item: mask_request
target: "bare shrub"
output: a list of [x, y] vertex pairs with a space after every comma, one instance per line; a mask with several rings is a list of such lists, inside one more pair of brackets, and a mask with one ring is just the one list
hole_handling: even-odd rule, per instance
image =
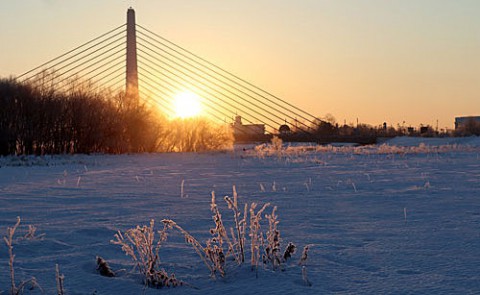
[[[227, 124], [216, 124], [206, 119], [168, 120], [158, 107], [147, 107], [146, 103], [133, 103], [126, 93], [121, 91], [114, 92], [79, 78], [68, 79], [61, 83], [54, 83], [57, 72], [41, 72], [36, 77], [23, 83], [13, 79], [0, 79], [0, 155], [33, 155], [98, 152], [109, 153], [151, 152], [180, 151], [178, 152], [221, 150], [231, 149], [233, 144], [233, 134]], [[144, 97], [140, 97], [138, 101], [149, 101]]]
[[166, 131], [164, 134], [159, 147], [159, 151], [166, 152], [194, 152], [232, 150], [233, 146], [233, 135], [232, 130], [225, 125], [216, 124], [204, 118], [192, 118], [190, 119], [178, 119], [167, 122], [164, 122]]

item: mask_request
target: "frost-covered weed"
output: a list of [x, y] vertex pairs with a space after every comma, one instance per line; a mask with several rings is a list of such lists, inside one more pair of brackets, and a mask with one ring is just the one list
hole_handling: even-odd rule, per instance
[[184, 285], [182, 281], [176, 279], [174, 274], [168, 274], [165, 270], [160, 268], [160, 260], [158, 252], [163, 242], [165, 242], [167, 238], [166, 232], [168, 227], [164, 222], [164, 229], [158, 232], [160, 236], [158, 240], [155, 242], [154, 220], [152, 219], [149, 226], [138, 226], [135, 228], [128, 230], [123, 234], [119, 231], [114, 235], [115, 239], [110, 241], [114, 244], [120, 245], [125, 253], [132, 258], [137, 269], [142, 276], [145, 286], [156, 288]]
[[282, 139], [276, 136], [273, 136], [271, 140], [271, 142], [272, 148], [278, 151], [281, 151], [283, 146], [283, 142]]
[[36, 227], [32, 225], [28, 225], [28, 230], [26, 234], [24, 235], [23, 239], [30, 240], [36, 240], [43, 239], [45, 235], [45, 234], [36, 235], [37, 228]]
[[273, 209], [271, 214], [266, 214], [265, 216], [269, 223], [269, 228], [266, 234], [266, 239], [265, 252], [263, 255], [263, 260], [265, 264], [270, 263], [273, 267], [275, 269], [280, 266], [281, 262], [280, 245], [280, 233], [277, 228], [279, 222], [275, 213], [277, 209], [276, 205]]
[[234, 247], [227, 233], [227, 231], [223, 223], [222, 216], [220, 212], [216, 203], [215, 194], [216, 193], [212, 192], [211, 205], [211, 210], [214, 215], [212, 217], [215, 224], [215, 228], [210, 229], [210, 232], [214, 237], [209, 241], [213, 244], [218, 244], [219, 247], [223, 249], [224, 241], [228, 247], [228, 254], [235, 255], [234, 251]]
[[261, 209], [256, 212], [254, 211], [257, 207], [257, 203], [252, 202], [250, 206], [249, 213], [250, 211], [250, 231], [249, 235], [250, 239], [251, 261], [251, 266], [252, 270], [257, 270], [259, 262], [260, 256], [260, 248], [263, 243], [263, 235], [261, 231], [261, 226], [260, 222], [262, 218], [262, 214], [266, 208], [271, 204], [267, 202]]
[[416, 146], [404, 146], [385, 144], [361, 146], [344, 146], [322, 145], [310, 145], [288, 146], [284, 147], [272, 142], [271, 144], [264, 144], [258, 145], [253, 149], [247, 151], [246, 156], [263, 159], [273, 157], [283, 160], [286, 164], [295, 163], [301, 163], [308, 162], [326, 165], [326, 162], [318, 159], [318, 155], [327, 153], [352, 155], [392, 155], [425, 154], [437, 155], [440, 153], [457, 152], [461, 151], [466, 152], [476, 152], [480, 151], [480, 147], [474, 146], [455, 144], [433, 145], [428, 145], [424, 143], [420, 143]]
[[306, 265], [306, 262], [308, 257], [309, 245], [306, 245], [303, 250], [302, 253], [299, 263], [299, 265], [304, 266]]
[[[233, 190], [233, 198], [228, 196], [224, 197], [229, 209], [233, 211], [233, 220], [234, 226], [227, 231], [213, 191], [211, 197], [211, 204], [212, 218], [216, 227], [210, 229], [211, 238], [207, 239], [203, 244], [175, 222], [169, 219], [161, 220], [164, 225], [163, 231], [159, 231], [160, 237], [155, 245], [154, 221], [150, 221], [150, 226], [137, 227], [129, 230], [123, 235], [119, 230], [112, 243], [122, 246], [122, 250], [133, 259], [135, 266], [143, 276], [147, 286], [156, 287], [185, 284], [179, 281], [170, 284], [163, 279], [169, 275], [163, 270], [159, 270], [160, 261], [159, 256], [160, 245], [166, 240], [168, 230], [177, 230], [183, 235], [187, 244], [191, 245], [208, 269], [212, 278], [217, 276], [226, 277], [228, 256], [232, 256], [238, 265], [242, 265], [246, 260], [247, 248], [247, 235], [250, 239], [250, 259], [251, 269], [256, 271], [258, 276], [258, 267], [262, 261], [265, 267], [271, 265], [273, 270], [284, 269], [285, 264], [295, 252], [296, 246], [289, 242], [282, 255], [280, 245], [280, 232], [278, 228], [279, 221], [276, 213], [277, 207], [273, 207], [271, 214], [262, 215], [271, 203], [267, 203], [257, 209], [258, 203], [244, 204], [243, 209], [243, 215], [238, 204], [238, 196], [234, 185]], [[268, 231], [264, 234], [261, 223], [263, 215], [268, 221]], [[173, 274], [170, 279], [174, 278]]]
[[283, 255], [283, 261], [285, 262], [292, 257], [296, 250], [296, 246], [292, 243], [290, 241], [286, 248]]
[[9, 258], [10, 278], [11, 282], [10, 283], [10, 294], [12, 295], [23, 294], [24, 289], [28, 287], [30, 289], [38, 288], [43, 292], [42, 288], [37, 282], [35, 277], [31, 277], [30, 279], [23, 281], [17, 286], [15, 280], [14, 263], [15, 255], [13, 252], [14, 235], [21, 221], [21, 217], [17, 217], [17, 221], [13, 227], [7, 227], [6, 237], [4, 235], [4, 240], [6, 245], [8, 249]]
[[233, 211], [235, 226], [235, 230], [232, 228], [230, 228], [231, 235], [234, 246], [234, 252], [235, 258], [238, 264], [244, 263], [245, 259], [245, 245], [246, 237], [245, 239], [247, 221], [246, 223], [248, 205], [246, 204], [244, 205], [243, 218], [239, 209], [238, 204], [238, 197], [235, 186], [233, 186], [233, 201], [228, 195], [224, 198], [228, 205], [228, 208]]

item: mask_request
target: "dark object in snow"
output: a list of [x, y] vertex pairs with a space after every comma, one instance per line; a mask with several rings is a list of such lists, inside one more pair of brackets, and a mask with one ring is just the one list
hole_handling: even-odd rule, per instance
[[98, 256], [96, 257], [97, 265], [97, 270], [102, 276], [111, 277], [115, 277], [115, 273], [113, 272], [108, 264], [102, 257]]
[[306, 266], [302, 266], [302, 278], [304, 282], [305, 286], [311, 287], [312, 285], [312, 284], [309, 280], [307, 276]]
[[292, 243], [290, 241], [286, 248], [283, 256], [284, 260], [285, 261], [287, 261], [290, 257], [291, 259], [292, 254], [294, 254], [296, 249], [296, 246]]
[[301, 259], [300, 260], [298, 264], [304, 266], [305, 266], [307, 258], [308, 258], [309, 245], [306, 245], [303, 250]]

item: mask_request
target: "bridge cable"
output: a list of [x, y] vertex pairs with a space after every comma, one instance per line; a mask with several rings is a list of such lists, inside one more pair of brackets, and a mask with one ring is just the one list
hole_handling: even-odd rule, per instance
[[[123, 36], [99, 48], [92, 52], [62, 66], [55, 71], [59, 71], [76, 63], [81, 61], [86, 58], [88, 58], [92, 55], [97, 53], [101, 50], [123, 39]], [[124, 43], [122, 42], [107, 50], [102, 53], [87, 60], [73, 67], [58, 75], [51, 78], [48, 82], [66, 74], [67, 73], [73, 71], [76, 67], [81, 66], [90, 62], [105, 54], [110, 52], [113, 50], [117, 49], [119, 45], [123, 45]], [[25, 81], [31, 79], [31, 77], [24, 80]], [[122, 50], [115, 52], [115, 54], [121, 51]], [[77, 58], [78, 54], [74, 56]]]
[[[205, 63], [227, 74], [252, 87], [257, 90], [262, 92], [294, 109], [316, 120], [317, 117], [297, 107], [267, 91], [257, 86], [222, 68], [195, 54], [181, 46], [180, 46], [157, 34], [138, 24], [135, 26], [137, 26], [151, 34], [191, 55]], [[248, 89], [248, 88], [242, 85], [228, 77], [209, 67], [207, 67], [208, 69], [222, 77], [233, 82], [234, 83]], [[164, 46], [177, 53], [193, 61], [193, 59], [172, 48], [160, 41], [156, 41]], [[255, 91], [248, 90], [258, 95], [272, 103], [276, 103], [270, 99], [264, 96]], [[311, 119], [305, 118], [304, 116], [296, 113], [295, 114], [301, 118], [310, 122], [311, 123], [316, 123]]]
[[[247, 96], [251, 98], [255, 101], [274, 110], [276, 113], [271, 112], [273, 111], [266, 110], [262, 107], [260, 107], [249, 100], [236, 94], [215, 82], [212, 82], [210, 79], [203, 77], [202, 78], [230, 93], [256, 107], [258, 107], [265, 112], [283, 121], [287, 117], [292, 120], [296, 120], [296, 118], [284, 112], [286, 109], [285, 107], [281, 107], [283, 111], [275, 107], [264, 102], [260, 99], [255, 97], [236, 87], [231, 84], [221, 80], [215, 77], [203, 70], [197, 66], [193, 65], [187, 61], [174, 55], [144, 39], [141, 37], [136, 37], [141, 40], [146, 42], [155, 48], [177, 59], [198, 71], [205, 74], [235, 90], [242, 94]], [[173, 60], [169, 58], [164, 55], [152, 50], [155, 53], [165, 59], [185, 69], [186, 67]], [[147, 35], [141, 32], [138, 32], [142, 35], [154, 40], [154, 39]], [[306, 127], [309, 128], [311, 127], [302, 122], [298, 122]], [[307, 130], [302, 129], [304, 128], [298, 128], [307, 133], [311, 133]], [[188, 70], [198, 76], [200, 75], [191, 70]], [[307, 119], [312, 125], [316, 123]], [[278, 114], [284, 115], [286, 117], [280, 117]], [[252, 91], [248, 89], [251, 93]], [[241, 87], [245, 88], [244, 86]]]
[[[61, 58], [85, 46], [91, 43], [96, 41], [101, 38], [127, 25], [125, 24], [122, 25], [91, 40], [67, 52], [44, 63], [16, 77], [17, 81], [20, 78], [25, 76]], [[102, 43], [103, 41], [101, 42], [96, 44], [88, 48], [81, 52], [82, 53], [85, 51], [90, 49]], [[50, 68], [51, 68], [61, 63], [63, 63], [63, 61], [61, 62], [49, 67]], [[107, 38], [106, 40], [108, 40], [118, 35], [119, 34], [117, 34], [112, 37]], [[30, 77], [24, 80], [24, 81], [28, 80], [32, 77]], [[67, 60], [71, 58], [73, 57], [69, 57]]]
[[[159, 74], [163, 75], [171, 80], [175, 81], [175, 83], [192, 90], [191, 87], [187, 86], [190, 84], [183, 82], [179, 82], [178, 80], [174, 80], [170, 77], [162, 73]], [[214, 110], [218, 113], [220, 113], [226, 116], [230, 116], [229, 115], [220, 110], [220, 111], [209, 103], [208, 106], [209, 108]], [[179, 91], [183, 90], [178, 86], [173, 85], [172, 83], [165, 80], [162, 80], [162, 82], [166, 83], [178, 91]], [[139, 68], [149, 74], [153, 76], [156, 76], [152, 72], [144, 68], [140, 65]], [[206, 97], [204, 98], [215, 105], [212, 100]], [[228, 110], [229, 112], [233, 112], [225, 107], [221, 108], [224, 110]], [[164, 87], [161, 83], [162, 87]], [[195, 88], [199, 89], [196, 87], [195, 87]], [[193, 91], [196, 92], [198, 91]]]
[[[180, 76], [165, 68], [146, 58], [145, 57], [146, 60], [174, 76], [183, 80], [187, 82], [184, 82], [188, 85], [189, 83], [185, 78], [181, 78]], [[196, 88], [201, 90], [202, 92], [207, 93], [212, 96], [229, 105], [234, 108], [235, 108], [233, 105], [214, 94], [213, 95], [210, 91], [199, 89], [201, 88], [195, 87]], [[181, 71], [179, 71], [179, 72], [205, 87], [206, 85], [201, 83], [196, 79]], [[274, 130], [277, 128], [267, 123], [264, 124], [270, 127]], [[149, 56], [151, 56], [150, 55], [140, 48], [136, 48]], [[255, 119], [255, 120], [262, 121], [252, 115], [251, 117]], [[246, 107], [249, 109], [254, 112], [259, 113], [254, 110], [250, 108]], [[204, 97], [209, 100], [211, 100], [207, 97]], [[211, 89], [213, 88], [206, 86]]]
[[[205, 80], [211, 84], [227, 92], [263, 111], [264, 113], [257, 112], [276, 124], [281, 125], [284, 118], [279, 116], [278, 117], [278, 113], [283, 114], [291, 119], [295, 119], [294, 118], [272, 106], [267, 104], [243, 91], [238, 88], [216, 78], [199, 68], [175, 56], [174, 57], [188, 65], [199, 71], [220, 82], [220, 83], [215, 82], [208, 78], [200, 76]], [[193, 74], [200, 77], [199, 74], [171, 59], [162, 54], [159, 53], [154, 50], [143, 44], [139, 43], [146, 48], [166, 60], [171, 62], [177, 66], [187, 70], [188, 71]], [[224, 84], [230, 87], [244, 95], [248, 96], [258, 103], [269, 107], [276, 111], [277, 113], [275, 113], [260, 106], [236, 93], [235, 93], [220, 84]], [[163, 51], [172, 56], [174, 55], [169, 53], [141, 37], [137, 37], [141, 40], [146, 42], [157, 49]], [[265, 116], [265, 112], [266, 113], [281, 120], [280, 124], [269, 117]], [[298, 128], [307, 133], [311, 133], [307, 130], [302, 129], [304, 128]], [[167, 63], [163, 63], [170, 67], [175, 68], [175, 67]], [[307, 124], [301, 123], [308, 128]], [[232, 100], [234, 98], [228, 97]]]
[[[171, 89], [167, 86], [161, 85], [163, 88], [167, 89], [170, 93], [170, 95], [168, 94], [163, 90], [158, 88], [158, 86], [154, 86], [140, 78], [140, 82], [148, 84], [151, 87], [158, 92], [160, 92], [163, 94], [161, 99], [163, 101], [169, 105], [169, 100], [167, 99], [172, 97], [175, 95], [175, 91]], [[221, 122], [227, 123], [226, 122], [226, 121], [214, 113], [209, 110], [211, 109], [206, 109], [208, 110], [205, 110], [209, 115], [217, 119]], [[241, 129], [237, 126], [233, 125], [230, 126], [232, 127], [239, 132], [243, 133], [243, 135], [247, 135], [248, 134], [245, 130]], [[175, 112], [170, 106], [167, 106], [174, 115]], [[172, 86], [177, 91], [182, 90], [178, 87], [177, 87]], [[145, 76], [145, 78], [147, 78], [153, 81], [152, 79]], [[151, 91], [150, 89], [150, 94], [155, 94]], [[158, 100], [154, 99], [154, 101], [158, 102]], [[162, 97], [164, 96], [168, 97], [168, 98]], [[140, 75], [143, 76], [143, 74]]]

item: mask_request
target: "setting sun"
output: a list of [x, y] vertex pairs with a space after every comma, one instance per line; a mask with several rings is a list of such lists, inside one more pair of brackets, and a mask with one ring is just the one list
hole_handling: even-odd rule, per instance
[[174, 97], [173, 106], [174, 106], [175, 116], [181, 118], [187, 118], [197, 116], [201, 113], [202, 108], [201, 107], [200, 97], [196, 94], [191, 92], [181, 92]]

